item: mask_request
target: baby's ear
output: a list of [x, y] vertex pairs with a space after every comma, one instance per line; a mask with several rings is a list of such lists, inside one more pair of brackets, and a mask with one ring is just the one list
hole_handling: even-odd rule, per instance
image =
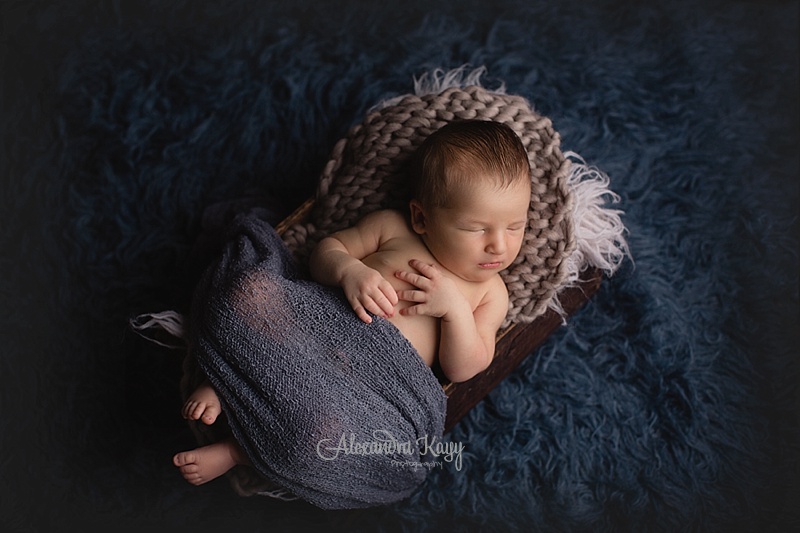
[[417, 199], [412, 199], [409, 203], [411, 226], [416, 233], [421, 235], [425, 233], [426, 229], [427, 218], [422, 204]]

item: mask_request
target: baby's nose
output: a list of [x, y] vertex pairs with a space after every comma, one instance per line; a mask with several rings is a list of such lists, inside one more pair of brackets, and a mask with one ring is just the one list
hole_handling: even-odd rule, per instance
[[506, 248], [505, 244], [505, 240], [501, 235], [497, 234], [493, 234], [490, 239], [487, 245], [486, 250], [490, 253], [498, 255], [504, 253]]

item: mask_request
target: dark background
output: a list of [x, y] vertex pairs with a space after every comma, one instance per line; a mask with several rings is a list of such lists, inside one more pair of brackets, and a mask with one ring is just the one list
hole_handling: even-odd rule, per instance
[[[145, 530], [424, 529], [570, 531], [790, 531], [798, 515], [798, 372], [798, 6], [796, 2], [514, 2], [406, 2], [390, 5], [356, 1], [78, 2], [4, 1], [0, 4], [2, 55], [2, 192], [0, 196], [0, 376], [0, 529], [6, 531]], [[467, 445], [464, 471], [437, 470], [408, 502], [360, 513], [324, 512], [304, 504], [236, 496], [223, 479], [197, 489], [184, 483], [170, 463], [172, 454], [195, 444], [179, 413], [180, 354], [149, 344], [131, 332], [126, 321], [137, 313], [183, 308], [198, 267], [191, 254], [208, 205], [268, 205], [278, 219], [309, 196], [335, 142], [379, 100], [413, 91], [413, 76], [467, 64], [488, 67], [483, 84], [527, 97], [536, 110], [552, 118], [567, 150], [574, 150], [609, 174], [623, 210], [634, 260], [604, 284], [598, 296], [458, 425], [450, 437]]]

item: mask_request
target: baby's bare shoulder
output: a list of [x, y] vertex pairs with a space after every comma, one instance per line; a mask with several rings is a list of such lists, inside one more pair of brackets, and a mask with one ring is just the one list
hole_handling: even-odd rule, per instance
[[487, 336], [494, 336], [498, 330], [508, 311], [509, 302], [508, 291], [504, 282], [498, 273], [498, 275], [485, 283], [485, 291], [479, 304], [473, 313], [476, 321], [476, 325], [483, 334]]
[[366, 215], [359, 221], [358, 225], [371, 228], [378, 231], [384, 235], [391, 235], [408, 231], [408, 223], [406, 218], [401, 212], [391, 209], [385, 209], [372, 212]]
[[507, 308], [509, 300], [508, 289], [502, 277], [498, 274], [483, 284], [484, 291], [479, 305], [492, 307], [498, 309], [503, 309]]
[[377, 223], [400, 224], [406, 225], [406, 217], [399, 211], [392, 209], [383, 209], [375, 211], [369, 213], [362, 218], [359, 223], [370, 223], [374, 224]]

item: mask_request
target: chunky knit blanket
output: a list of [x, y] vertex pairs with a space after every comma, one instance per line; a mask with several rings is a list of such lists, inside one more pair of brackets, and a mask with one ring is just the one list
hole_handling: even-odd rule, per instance
[[426, 478], [425, 454], [441, 439], [447, 398], [436, 378], [402, 334], [390, 322], [377, 318], [370, 326], [357, 319], [340, 291], [295, 278], [295, 268], [284, 244], [269, 224], [253, 215], [235, 218], [223, 256], [209, 268], [197, 289], [191, 317], [190, 349], [220, 396], [229, 427], [260, 475], [322, 508], [354, 508], [394, 502], [409, 495]]
[[381, 104], [348, 132], [335, 146], [318, 184], [316, 203], [309, 220], [288, 229], [283, 237], [302, 261], [318, 239], [329, 233], [355, 224], [359, 218], [372, 211], [386, 207], [407, 209], [409, 183], [403, 167], [408, 158], [427, 136], [450, 121], [470, 119], [489, 120], [506, 124], [520, 136], [529, 156], [532, 189], [528, 226], [520, 253], [513, 265], [502, 273], [509, 291], [510, 305], [504, 327], [516, 321], [530, 322], [545, 311], [568, 277], [568, 259], [577, 244], [572, 216], [573, 194], [567, 183], [570, 162], [560, 150], [560, 136], [549, 119], [535, 112], [524, 97], [488, 90], [475, 84], [483, 69], [479, 69], [462, 81], [460, 70], [453, 71], [449, 80], [434, 76], [421, 87], [418, 81], [416, 92]]

